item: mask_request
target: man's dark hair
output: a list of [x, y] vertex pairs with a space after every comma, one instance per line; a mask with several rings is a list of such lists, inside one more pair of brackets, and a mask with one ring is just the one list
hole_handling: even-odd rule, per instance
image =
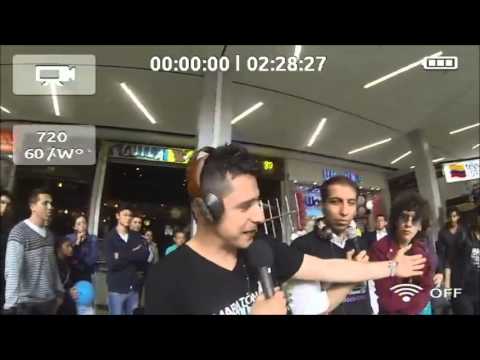
[[386, 216], [384, 214], [380, 213], [376, 215], [376, 219], [380, 218], [378, 217], [383, 217], [385, 221], [386, 220], [387, 220]]
[[394, 201], [392, 205], [389, 225], [389, 232], [392, 236], [396, 235], [398, 220], [401, 218], [404, 211], [415, 211], [414, 221], [418, 220], [421, 222], [422, 230], [418, 232], [414, 239], [421, 239], [425, 237], [425, 234], [430, 225], [431, 209], [428, 201], [415, 192], [406, 192], [399, 195]]
[[127, 203], [122, 201], [116, 209], [116, 214], [118, 214], [124, 210], [128, 210], [132, 211], [132, 207]]
[[325, 181], [324, 181], [320, 187], [320, 191], [322, 200], [324, 202], [328, 199], [329, 193], [329, 187], [333, 185], [342, 185], [349, 186], [354, 190], [355, 190], [357, 196], [358, 196], [359, 190], [357, 184], [348, 178], [344, 176], [335, 176]]
[[460, 216], [460, 212], [458, 208], [454, 206], [449, 208], [448, 207], [447, 213], [447, 217], [450, 217], [453, 212], [456, 212], [458, 216]]
[[187, 236], [187, 232], [185, 230], [181, 229], [176, 229], [178, 230], [174, 230], [173, 235], [173, 237], [175, 237], [177, 233], [182, 233], [186, 236]]
[[62, 237], [64, 236], [55, 239], [55, 248], [57, 252], [58, 253], [63, 245], [65, 243], [69, 242], [69, 239], [66, 237]]
[[223, 198], [230, 190], [230, 184], [227, 178], [227, 173], [231, 175], [232, 179], [237, 176], [247, 174], [257, 176], [259, 172], [259, 166], [253, 155], [249, 154], [246, 148], [236, 144], [228, 144], [214, 149], [209, 156], [202, 171], [200, 182], [201, 188], [203, 194], [212, 193]]
[[28, 199], [29, 206], [37, 202], [40, 195], [41, 194], [46, 194], [51, 195], [51, 193], [48, 189], [44, 188], [35, 188], [31, 193]]

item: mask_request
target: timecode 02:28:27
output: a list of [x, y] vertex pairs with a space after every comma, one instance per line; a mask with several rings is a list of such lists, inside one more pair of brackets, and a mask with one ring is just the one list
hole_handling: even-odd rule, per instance
[[203, 58], [196, 56], [191, 57], [183, 56], [177, 59], [170, 56], [161, 57], [155, 56], [150, 59], [150, 67], [152, 71], [179, 72], [187, 72], [191, 71], [196, 72], [202, 71], [205, 72], [228, 71], [233, 70], [239, 72], [245, 69], [250, 72], [321, 72], [327, 59], [327, 56], [307, 56], [300, 58], [293, 56], [287, 57], [283, 56], [279, 56], [272, 58], [265, 56], [252, 56], [248, 57], [243, 61], [239, 54], [231, 58], [224, 56], [219, 57], [213, 56]]

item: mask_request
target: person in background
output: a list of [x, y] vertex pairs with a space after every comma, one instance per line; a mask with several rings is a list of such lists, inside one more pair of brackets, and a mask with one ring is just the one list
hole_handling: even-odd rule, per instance
[[174, 233], [173, 241], [174, 239], [174, 244], [168, 247], [165, 252], [165, 255], [169, 255], [169, 254], [177, 249], [181, 246], [186, 242], [186, 235], [185, 231], [181, 230], [176, 230]]
[[135, 309], [139, 307], [139, 294], [143, 281], [139, 275], [139, 271], [142, 271], [147, 261], [149, 253], [144, 240], [141, 234], [135, 231], [129, 229], [132, 217], [132, 212], [128, 205], [122, 205], [117, 208], [116, 214], [117, 224], [105, 237], [105, 255], [108, 269], [107, 276], [109, 311], [111, 315], [132, 315]]
[[[95, 267], [98, 255], [97, 238], [95, 235], [88, 234], [88, 225], [86, 217], [87, 216], [81, 215], [74, 218], [74, 233], [70, 234], [66, 236], [72, 246], [73, 251], [73, 255], [69, 260], [74, 278], [78, 281], [84, 280], [93, 283], [93, 276], [95, 272]], [[80, 315], [90, 315], [95, 314], [95, 310], [93, 306], [79, 306], [76, 312]]]
[[439, 260], [439, 269], [444, 271], [445, 288], [451, 288], [451, 270], [449, 266], [449, 260], [452, 256], [451, 251], [456, 243], [463, 242], [462, 239], [466, 237], [466, 231], [461, 223], [460, 211], [455, 206], [447, 210], [447, 221], [444, 227], [440, 231], [438, 235], [438, 240], [436, 244], [437, 252]]
[[372, 212], [369, 210], [367, 229], [365, 236], [367, 240], [370, 248], [376, 241], [380, 240], [384, 237], [388, 235], [387, 227], [388, 223], [387, 219], [385, 215], [380, 213], [374, 216]]
[[62, 315], [77, 315], [77, 307], [75, 302], [78, 298], [78, 294], [74, 286], [77, 280], [74, 276], [74, 272], [72, 271], [70, 262], [71, 262], [74, 252], [71, 242], [68, 238], [63, 237], [56, 241], [56, 251], [57, 261], [60, 277], [65, 290], [63, 302], [57, 310], [57, 314]]
[[[367, 212], [368, 213], [367, 230], [364, 235], [368, 245], [368, 249], [370, 249], [374, 243], [380, 240], [388, 235], [387, 227], [388, 223], [386, 216], [384, 214], [380, 213], [375, 216], [370, 208]], [[379, 311], [378, 301], [378, 297], [376, 293], [374, 280], [369, 280], [369, 287], [370, 297], [372, 309], [374, 314], [377, 315]]]
[[132, 231], [141, 232], [141, 231], [143, 224], [143, 220], [140, 216], [136, 215], [134, 215], [130, 224], [130, 231]]
[[73, 269], [76, 273], [76, 277], [79, 281], [82, 280], [92, 282], [92, 276], [95, 271], [95, 265], [98, 257], [97, 238], [96, 236], [88, 233], [88, 225], [86, 217], [83, 214], [74, 218], [74, 232], [66, 236], [66, 237], [71, 243], [73, 250], [73, 255], [71, 261]]
[[453, 289], [461, 289], [461, 294], [452, 298], [452, 307], [454, 314], [461, 315], [480, 315], [480, 215], [479, 213], [468, 231], [465, 231], [463, 236], [453, 243], [450, 252], [450, 257], [448, 261], [448, 265], [451, 270], [451, 285]]
[[[139, 278], [139, 287], [138, 291], [139, 295], [139, 304], [143, 303], [142, 302], [143, 292], [144, 287], [145, 279], [147, 275], [148, 267], [149, 262], [148, 261], [141, 265], [138, 266], [137, 274]], [[143, 226], [143, 220], [139, 213], [134, 213], [131, 220], [129, 228], [131, 232], [136, 232], [141, 234], [141, 230]], [[150, 247], [146, 238], [144, 235], [141, 235], [145, 246], [149, 251], [149, 255], [148, 260], [154, 255], [150, 251]]]
[[53, 214], [53, 198], [46, 189], [34, 189], [29, 198], [31, 216], [15, 225], [9, 234], [6, 253], [5, 275], [6, 285], [4, 310], [8, 313], [26, 314], [55, 314], [64, 297], [64, 289], [59, 276], [55, 253], [54, 236], [48, 228]]
[[157, 244], [154, 242], [153, 237], [153, 231], [151, 230], [147, 230], [144, 235], [144, 237], [147, 241], [148, 247], [150, 252], [149, 257], [147, 261], [150, 264], [154, 264], [158, 263], [159, 259], [159, 255], [158, 248]]
[[[416, 193], [406, 193], [399, 195], [392, 205], [389, 231], [389, 235], [374, 243], [369, 252], [371, 262], [390, 260], [394, 258], [398, 252], [402, 251], [410, 255], [421, 255], [427, 260], [422, 275], [406, 278], [398, 276], [375, 280], [375, 284], [379, 306], [379, 314], [431, 315], [430, 293], [433, 287], [433, 271], [431, 255], [425, 244], [425, 234], [430, 224], [430, 208], [428, 202]], [[392, 287], [401, 284], [414, 285], [416, 294], [409, 298], [399, 294]]]
[[8, 236], [13, 224], [13, 215], [12, 206], [13, 199], [10, 193], [4, 190], [1, 190], [0, 195], [0, 309], [3, 309], [5, 290], [5, 280], [4, 276], [5, 266], [5, 259]]

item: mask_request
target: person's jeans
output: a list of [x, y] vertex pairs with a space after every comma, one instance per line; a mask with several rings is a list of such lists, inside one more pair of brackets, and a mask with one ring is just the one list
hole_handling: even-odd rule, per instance
[[139, 303], [139, 295], [137, 291], [131, 291], [128, 293], [124, 294], [112, 292], [108, 292], [109, 311], [110, 315], [132, 315], [134, 310], [138, 307]]

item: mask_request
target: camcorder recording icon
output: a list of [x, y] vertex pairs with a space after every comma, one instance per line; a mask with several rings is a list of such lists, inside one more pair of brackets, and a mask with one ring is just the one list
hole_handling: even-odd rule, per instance
[[54, 85], [59, 86], [63, 86], [65, 82], [74, 81], [75, 79], [75, 66], [69, 65], [37, 65], [35, 68], [35, 77], [36, 81], [41, 83], [42, 86]]

